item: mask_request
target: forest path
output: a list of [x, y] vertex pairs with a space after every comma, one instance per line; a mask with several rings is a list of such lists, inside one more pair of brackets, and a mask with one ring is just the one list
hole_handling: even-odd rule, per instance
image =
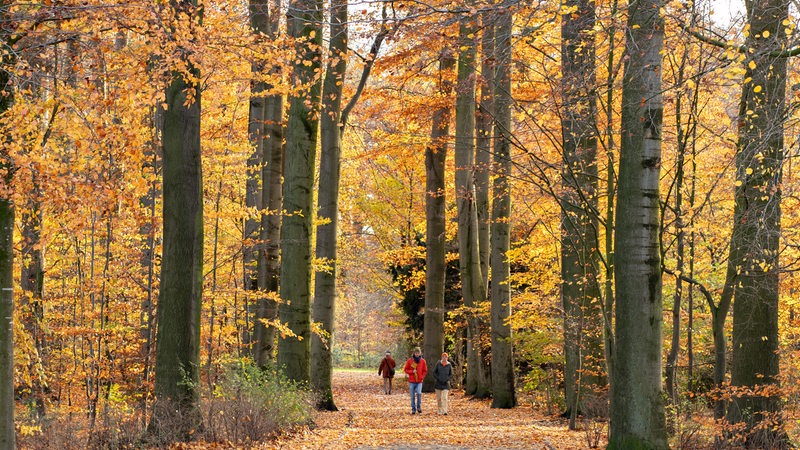
[[449, 415], [437, 415], [434, 393], [423, 393], [422, 414], [411, 415], [407, 381], [403, 376], [397, 376], [391, 396], [383, 394], [382, 381], [375, 371], [335, 371], [333, 376], [334, 398], [340, 411], [315, 413], [316, 428], [275, 442], [271, 448], [288, 449], [367, 449], [406, 450], [415, 449], [438, 450], [485, 449], [522, 449], [539, 450], [588, 448], [585, 432], [567, 430], [566, 422], [557, 418], [543, 416], [528, 406], [523, 406], [509, 410], [491, 409], [491, 401], [472, 400], [464, 396], [461, 390], [451, 390]]

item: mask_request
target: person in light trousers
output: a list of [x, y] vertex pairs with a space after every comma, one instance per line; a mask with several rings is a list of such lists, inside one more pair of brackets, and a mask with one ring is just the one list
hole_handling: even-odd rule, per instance
[[438, 414], [448, 415], [448, 405], [450, 385], [450, 380], [452, 376], [452, 365], [448, 362], [448, 353], [442, 353], [440, 361], [436, 363], [433, 372], [435, 382], [434, 386], [438, 412]]

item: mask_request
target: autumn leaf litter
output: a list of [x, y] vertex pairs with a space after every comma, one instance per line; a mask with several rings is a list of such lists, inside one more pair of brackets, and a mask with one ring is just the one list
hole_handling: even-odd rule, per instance
[[395, 387], [391, 395], [383, 395], [382, 380], [377, 374], [354, 371], [336, 371], [334, 375], [334, 397], [340, 412], [316, 412], [314, 426], [264, 445], [260, 448], [291, 449], [424, 449], [441, 450], [464, 449], [567, 449], [588, 448], [583, 432], [567, 431], [566, 422], [558, 418], [546, 417], [529, 407], [523, 406], [510, 410], [492, 409], [490, 400], [473, 400], [464, 396], [461, 390], [451, 390], [449, 415], [437, 415], [434, 393], [423, 393], [422, 415], [411, 415], [406, 381], [402, 378], [395, 378]]

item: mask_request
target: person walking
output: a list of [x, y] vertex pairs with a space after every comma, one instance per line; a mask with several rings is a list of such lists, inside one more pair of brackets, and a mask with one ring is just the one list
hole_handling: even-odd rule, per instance
[[425, 360], [422, 356], [420, 348], [416, 347], [413, 352], [412, 356], [408, 359], [405, 365], [404, 370], [408, 377], [409, 388], [411, 403], [412, 414], [422, 413], [421, 407], [422, 387], [423, 381], [427, 372], [427, 365]]
[[394, 360], [391, 356], [391, 352], [388, 350], [386, 350], [384, 358], [382, 359], [378, 371], [378, 376], [383, 375], [384, 389], [384, 393], [387, 395], [391, 394], [393, 377], [395, 376], [395, 370], [396, 364]]
[[438, 414], [448, 415], [448, 405], [450, 385], [450, 380], [452, 376], [452, 366], [448, 360], [448, 355], [446, 352], [441, 354], [441, 360], [437, 362], [433, 370], [433, 373], [435, 382], [434, 386], [438, 412]]

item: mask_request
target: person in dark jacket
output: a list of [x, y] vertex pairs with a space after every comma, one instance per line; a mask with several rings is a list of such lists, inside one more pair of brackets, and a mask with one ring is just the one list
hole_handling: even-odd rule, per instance
[[450, 380], [452, 376], [452, 365], [448, 362], [448, 353], [442, 353], [440, 361], [436, 363], [433, 372], [435, 382], [434, 386], [438, 412], [438, 414], [448, 415], [448, 402], [450, 386]]
[[384, 387], [384, 393], [388, 395], [391, 394], [392, 384], [392, 380], [395, 374], [395, 370], [396, 364], [388, 349], [385, 353], [385, 357], [382, 359], [378, 371], [378, 376], [383, 375]]

